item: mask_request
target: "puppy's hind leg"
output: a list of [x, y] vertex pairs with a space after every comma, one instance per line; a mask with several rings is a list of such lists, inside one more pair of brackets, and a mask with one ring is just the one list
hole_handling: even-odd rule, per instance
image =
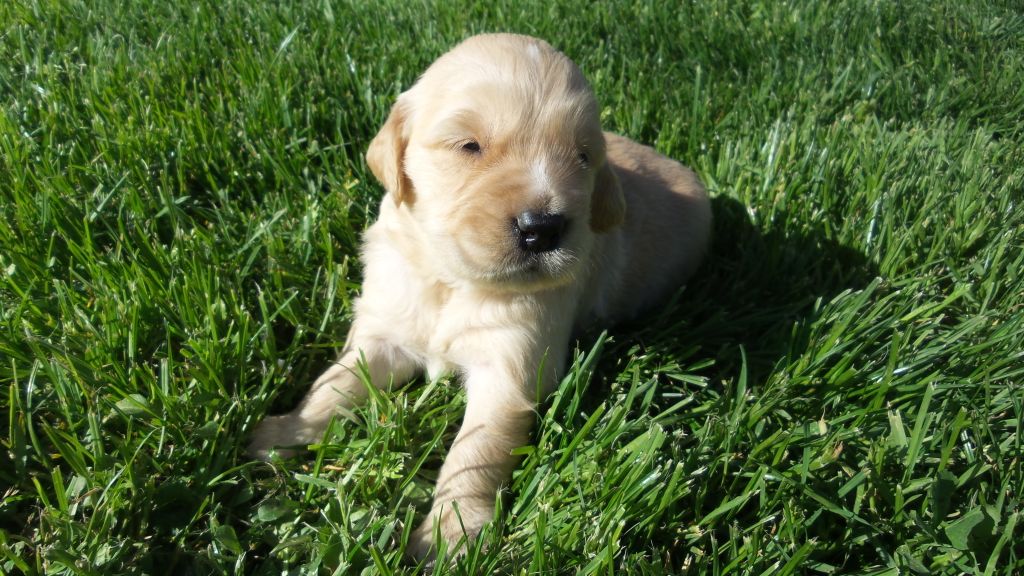
[[253, 457], [266, 460], [274, 448], [280, 456], [287, 457], [295, 453], [295, 447], [319, 441], [336, 410], [352, 408], [363, 403], [368, 396], [368, 392], [359, 375], [359, 364], [364, 358], [367, 371], [373, 385], [379, 388], [386, 386], [392, 379], [396, 383], [405, 382], [412, 377], [417, 367], [416, 362], [396, 346], [382, 339], [361, 339], [356, 337], [358, 331], [354, 328], [349, 343], [338, 360], [315, 381], [307, 395], [295, 409], [287, 414], [267, 417], [256, 428], [247, 451]]

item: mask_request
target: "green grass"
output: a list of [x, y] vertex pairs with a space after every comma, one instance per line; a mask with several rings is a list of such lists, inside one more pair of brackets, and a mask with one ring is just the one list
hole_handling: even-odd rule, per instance
[[361, 156], [396, 95], [433, 59], [471, 32], [509, 30], [543, 36], [575, 59], [594, 83], [606, 124], [696, 168], [715, 198], [714, 249], [698, 276], [673, 302], [641, 322], [579, 341], [574, 368], [538, 417], [537, 431], [504, 501], [502, 517], [462, 561], [437, 566], [436, 574], [636, 573], [741, 574], [1019, 574], [1024, 572], [1024, 276], [1024, 12], [1018, 2], [718, 1], [590, 6], [576, 2], [410, 3], [270, 2], [146, 2], [10, 0], [0, 7], [0, 574], [319, 574], [424, 572], [400, 560], [409, 530], [427, 509], [433, 477], [458, 424], [463, 398], [454, 382], [419, 383], [372, 400], [355, 422], [339, 421], [309, 458], [268, 464], [249, 461], [241, 451], [256, 421], [290, 408], [342, 343], [360, 281], [357, 245], [382, 193]]

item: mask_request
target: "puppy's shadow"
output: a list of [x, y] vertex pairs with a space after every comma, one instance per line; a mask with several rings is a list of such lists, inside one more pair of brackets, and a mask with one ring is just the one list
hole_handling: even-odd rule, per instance
[[783, 212], [776, 211], [770, 220], [760, 227], [746, 206], [734, 199], [720, 196], [712, 200], [714, 220], [711, 247], [704, 263], [687, 285], [669, 304], [650, 311], [639, 319], [615, 328], [617, 347], [648, 349], [670, 358], [675, 354], [714, 359], [714, 364], [700, 373], [713, 383], [732, 380], [739, 373], [744, 351], [749, 382], [757, 386], [786, 355], [800, 354], [805, 343], [794, 337], [794, 325], [812, 321], [815, 300], [827, 302], [844, 290], [864, 288], [877, 274], [877, 269], [863, 254], [830, 238], [823, 227], [811, 228], [795, 223]]

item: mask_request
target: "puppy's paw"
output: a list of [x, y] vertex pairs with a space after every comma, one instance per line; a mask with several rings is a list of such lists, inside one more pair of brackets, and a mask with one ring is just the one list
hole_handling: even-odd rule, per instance
[[268, 417], [257, 425], [247, 448], [248, 455], [254, 458], [266, 461], [270, 460], [271, 453], [275, 453], [284, 458], [288, 458], [298, 453], [297, 447], [311, 442], [315, 439], [301, 419], [291, 414]]
[[467, 547], [479, 534], [484, 525], [493, 517], [494, 512], [493, 505], [489, 504], [472, 506], [464, 505], [456, 510], [449, 502], [440, 508], [435, 508], [411, 535], [406, 553], [407, 557], [415, 561], [426, 559], [433, 561], [437, 553], [435, 534], [444, 540], [447, 558], [465, 555]]

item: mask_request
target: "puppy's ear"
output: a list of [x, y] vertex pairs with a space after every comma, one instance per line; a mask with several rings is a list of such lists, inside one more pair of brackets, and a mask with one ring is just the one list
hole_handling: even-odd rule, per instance
[[407, 111], [401, 97], [393, 107], [384, 125], [369, 145], [366, 155], [368, 165], [375, 176], [392, 196], [397, 205], [407, 202], [411, 203], [413, 199], [413, 188], [404, 168], [404, 158], [408, 140], [405, 130]]
[[591, 206], [590, 229], [597, 233], [609, 231], [621, 225], [625, 221], [626, 202], [618, 178], [607, 160], [597, 172]]

